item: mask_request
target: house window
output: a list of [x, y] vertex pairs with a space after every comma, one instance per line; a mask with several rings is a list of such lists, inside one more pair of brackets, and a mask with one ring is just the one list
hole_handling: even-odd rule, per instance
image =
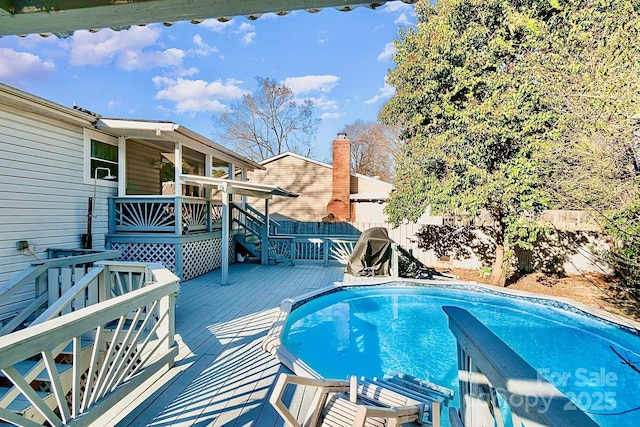
[[110, 174], [117, 177], [118, 167], [118, 147], [110, 144], [93, 139], [91, 139], [91, 155], [90, 159], [91, 165], [91, 176], [101, 179], [105, 176]]
[[109, 175], [117, 178], [115, 179], [111, 178], [108, 182], [116, 182], [118, 176], [118, 164], [119, 160], [118, 145], [118, 140], [116, 138], [86, 129], [85, 132], [85, 156], [86, 154], [85, 182], [92, 183], [97, 176], [98, 181], [106, 182], [105, 177]]

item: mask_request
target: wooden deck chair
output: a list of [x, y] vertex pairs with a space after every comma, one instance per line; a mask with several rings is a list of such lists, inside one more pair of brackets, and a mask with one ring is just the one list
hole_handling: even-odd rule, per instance
[[[283, 373], [279, 376], [269, 401], [290, 427], [398, 427], [406, 424], [415, 425], [421, 424], [424, 405], [417, 401], [404, 397], [398, 393], [383, 388], [373, 384], [365, 384], [359, 381], [354, 377], [349, 381], [326, 379], [311, 379]], [[296, 393], [311, 394], [312, 398], [307, 400], [307, 408], [289, 408], [283, 400], [283, 396], [291, 390], [288, 386], [296, 386]], [[302, 415], [297, 418], [291, 410]], [[295, 401], [299, 403], [301, 401], [299, 396]]]

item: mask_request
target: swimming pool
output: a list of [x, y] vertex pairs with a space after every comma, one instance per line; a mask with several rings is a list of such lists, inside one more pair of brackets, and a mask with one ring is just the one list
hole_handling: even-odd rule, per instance
[[394, 283], [382, 285], [355, 287], [346, 286], [329, 290], [318, 296], [310, 296], [293, 303], [281, 333], [281, 344], [319, 375], [332, 378], [345, 378], [349, 375], [380, 377], [386, 373], [401, 372], [425, 379], [458, 391], [456, 340], [449, 330], [443, 306], [456, 306], [467, 310], [490, 329], [597, 422], [603, 426], [637, 426], [640, 422], [640, 399], [640, 374], [624, 363], [620, 356], [640, 365], [640, 336], [630, 327], [621, 327], [567, 303], [548, 299], [506, 294], [480, 286], [463, 284], [434, 286], [405, 283]]

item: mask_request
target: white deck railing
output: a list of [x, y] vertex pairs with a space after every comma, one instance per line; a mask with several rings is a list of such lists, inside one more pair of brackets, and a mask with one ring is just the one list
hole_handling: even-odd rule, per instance
[[[0, 391], [0, 419], [19, 425], [32, 426], [48, 423], [53, 426], [72, 424], [87, 425], [150, 377], [171, 367], [177, 352], [175, 340], [175, 299], [179, 289], [178, 277], [158, 264], [143, 265], [130, 263], [102, 262], [70, 289], [30, 327], [4, 336], [0, 342], [0, 368], [9, 387]], [[63, 314], [70, 309], [74, 300], [95, 294], [98, 300], [95, 304]]]
[[537, 427], [543, 426], [562, 427], [597, 427], [596, 423], [582, 411], [575, 406], [569, 399], [483, 324], [467, 311], [457, 307], [447, 306], [442, 308], [449, 318], [449, 326], [457, 341], [458, 359], [459, 392], [461, 409], [459, 414], [455, 413], [451, 416], [452, 426], [461, 425], [470, 427], [481, 426], [502, 426], [506, 425], [497, 394], [501, 395], [503, 404], [508, 405], [514, 426]]
[[[78, 251], [81, 255], [73, 255], [74, 251], [61, 249], [52, 249], [51, 252], [60, 257], [34, 262], [10, 280], [0, 286], [0, 318], [5, 320], [0, 323], [0, 336], [4, 335], [26, 326], [43, 310], [55, 302], [65, 292], [79, 281], [88, 273], [95, 262], [115, 259], [120, 256], [120, 251], [108, 251], [90, 252]], [[76, 299], [72, 309], [84, 307], [82, 300]], [[98, 299], [86, 301], [94, 304]]]

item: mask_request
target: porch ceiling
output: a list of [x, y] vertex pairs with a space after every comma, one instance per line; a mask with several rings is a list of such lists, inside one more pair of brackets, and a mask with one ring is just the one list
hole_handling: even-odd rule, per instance
[[[118, 30], [127, 28], [133, 25], [143, 25], [160, 21], [166, 25], [179, 21], [189, 21], [197, 23], [209, 18], [215, 18], [224, 22], [235, 16], [245, 16], [249, 19], [256, 19], [263, 13], [274, 13], [282, 15], [294, 10], [305, 10], [313, 12], [332, 7], [345, 12], [359, 6], [374, 8], [386, 3], [386, 0], [367, 2], [360, 0], [343, 1], [339, 0], [245, 0], [241, 1], [217, 0], [128, 0], [124, 1], [110, 0], [0, 0], [0, 35], [20, 35], [36, 33], [61, 37], [69, 36], [76, 30], [110, 28]], [[416, 0], [401, 0], [412, 4]]]
[[236, 194], [261, 198], [269, 199], [273, 196], [293, 197], [297, 197], [300, 195], [274, 185], [263, 184], [244, 181], [238, 181], [220, 178], [205, 177], [193, 175], [181, 175], [181, 180], [184, 184], [201, 186], [212, 189], [225, 191], [229, 194]]
[[172, 122], [139, 120], [99, 118], [96, 124], [96, 128], [115, 136], [121, 136], [131, 139], [142, 141], [146, 143], [159, 146], [165, 149], [172, 149], [173, 143], [178, 142], [189, 148], [198, 152], [211, 155], [214, 159], [213, 166], [227, 166], [229, 162], [239, 167], [252, 171], [258, 169], [266, 169], [257, 163], [234, 152], [210, 140], [199, 134]]

